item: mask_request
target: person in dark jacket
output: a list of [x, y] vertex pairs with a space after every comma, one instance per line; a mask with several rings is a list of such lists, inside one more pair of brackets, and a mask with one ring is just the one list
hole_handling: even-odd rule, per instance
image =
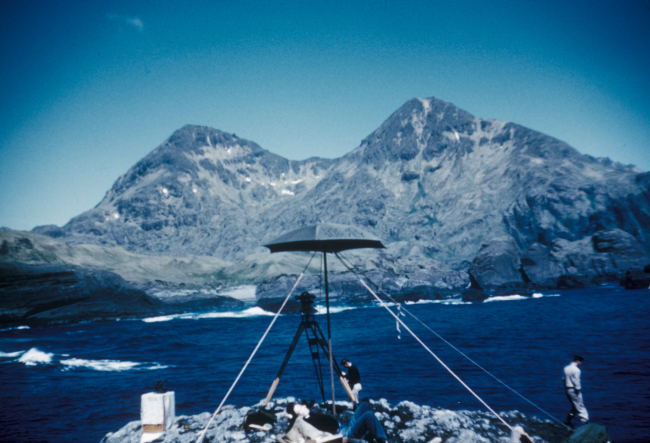
[[341, 365], [346, 369], [342, 373], [346, 379], [352, 391], [355, 403], [359, 405], [359, 392], [362, 390], [360, 374], [356, 366], [351, 363], [346, 357], [341, 361]]

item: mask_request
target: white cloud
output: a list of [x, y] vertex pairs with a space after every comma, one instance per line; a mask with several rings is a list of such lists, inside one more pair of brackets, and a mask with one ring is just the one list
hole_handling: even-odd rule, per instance
[[112, 14], [107, 14], [107, 18], [112, 21], [115, 21], [127, 24], [127, 25], [131, 26], [139, 31], [143, 31], [144, 25], [141, 19], [137, 17], [133, 17], [128, 15]]

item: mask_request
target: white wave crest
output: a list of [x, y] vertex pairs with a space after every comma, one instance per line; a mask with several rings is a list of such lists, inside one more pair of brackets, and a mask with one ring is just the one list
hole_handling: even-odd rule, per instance
[[241, 311], [216, 312], [197, 315], [193, 318], [199, 319], [208, 318], [243, 318], [259, 316], [274, 316], [275, 313], [266, 311], [259, 307], [254, 307]]
[[148, 323], [157, 322], [161, 322], [173, 320], [173, 319], [178, 317], [179, 316], [169, 315], [170, 316], [166, 316], [152, 317], [143, 319], [143, 321]]
[[466, 302], [459, 298], [454, 298], [450, 299], [440, 300], [435, 300], [431, 301], [431, 303], [435, 303], [447, 305], [469, 305], [473, 304], [470, 302]]
[[53, 353], [49, 353], [43, 352], [35, 348], [31, 348], [20, 357], [18, 361], [25, 364], [27, 366], [34, 366], [38, 364], [48, 364], [52, 362]]
[[544, 294], [540, 293], [535, 293], [531, 296], [534, 298], [539, 298], [544, 297]]
[[11, 353], [7, 353], [3, 352], [0, 351], [0, 358], [10, 358], [17, 357], [23, 354], [26, 351], [19, 351]]
[[20, 326], [16, 327], [13, 327], [0, 329], [0, 331], [20, 330], [30, 329], [30, 327], [28, 326]]
[[406, 301], [405, 303], [406, 305], [425, 304], [436, 304], [455, 305], [470, 304], [472, 303], [465, 302], [460, 299], [454, 298], [453, 299], [437, 300], [439, 299], [431, 300]]
[[168, 368], [166, 367], [168, 366], [156, 364], [152, 366], [145, 366], [141, 363], [136, 362], [109, 360], [91, 360], [72, 358], [73, 359], [61, 360], [61, 364], [67, 366], [67, 369], [83, 368], [87, 368], [99, 371], [110, 371], [114, 372], [117, 371], [140, 370], [151, 370]]
[[[348, 310], [357, 309], [354, 307], [346, 306], [342, 306], [334, 307], [330, 306], [330, 314], [333, 314], [341, 312]], [[326, 314], [327, 312], [326, 306], [317, 305], [313, 307], [315, 309], [317, 314]]]
[[266, 311], [259, 307], [253, 307], [242, 311], [211, 312], [202, 314], [182, 314], [163, 316], [145, 318], [142, 321], [149, 323], [164, 322], [176, 319], [188, 320], [192, 320], [216, 318], [246, 318], [260, 316], [272, 316], [276, 313]]
[[483, 301], [486, 302], [507, 301], [511, 301], [524, 300], [529, 298], [531, 297], [520, 296], [522, 295], [514, 294], [516, 295], [501, 296], [491, 297]]

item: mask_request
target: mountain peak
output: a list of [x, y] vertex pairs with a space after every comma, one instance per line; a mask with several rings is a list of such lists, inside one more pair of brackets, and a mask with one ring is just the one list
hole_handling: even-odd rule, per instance
[[386, 162], [398, 162], [411, 161], [421, 154], [427, 161], [447, 150], [448, 147], [463, 149], [467, 144], [461, 141], [460, 133], [469, 138], [473, 133], [477, 118], [450, 103], [432, 97], [423, 99], [415, 98], [408, 101], [396, 111], [375, 131], [363, 140], [361, 145], [354, 154], [360, 156], [363, 162], [371, 165], [378, 171]]
[[118, 245], [135, 252], [166, 255], [211, 255], [235, 261], [253, 252], [265, 241], [291, 230], [317, 223], [337, 223], [361, 227], [393, 246], [386, 252], [422, 265], [428, 260], [469, 260], [487, 238], [509, 234], [523, 250], [536, 241], [548, 246], [556, 237], [574, 241], [601, 229], [622, 229], [632, 233], [642, 244], [650, 245], [650, 229], [643, 219], [650, 209], [646, 180], [635, 180], [637, 172], [585, 156], [563, 142], [517, 124], [477, 118], [450, 103], [432, 97], [408, 100], [354, 150], [342, 158], [329, 160], [315, 158], [293, 162], [265, 150], [254, 143], [211, 127], [184, 125], [121, 177], [97, 207], [73, 219], [58, 232], [67, 242]]

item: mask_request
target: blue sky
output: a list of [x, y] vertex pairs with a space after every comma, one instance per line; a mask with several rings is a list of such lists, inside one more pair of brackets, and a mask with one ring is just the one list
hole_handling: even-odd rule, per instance
[[251, 1], [130, 1], [59, 2], [20, 0], [2, 0], [0, 10], [0, 226], [26, 230], [42, 224], [64, 225], [70, 218], [95, 206], [118, 177], [184, 124], [207, 125], [255, 141], [264, 148], [290, 159], [304, 159], [313, 156], [337, 158], [352, 150], [402, 104], [413, 97], [435, 97], [451, 102], [475, 116], [516, 122], [568, 142], [581, 152], [650, 170], [650, 0], [517, 2], [513, 1]]

